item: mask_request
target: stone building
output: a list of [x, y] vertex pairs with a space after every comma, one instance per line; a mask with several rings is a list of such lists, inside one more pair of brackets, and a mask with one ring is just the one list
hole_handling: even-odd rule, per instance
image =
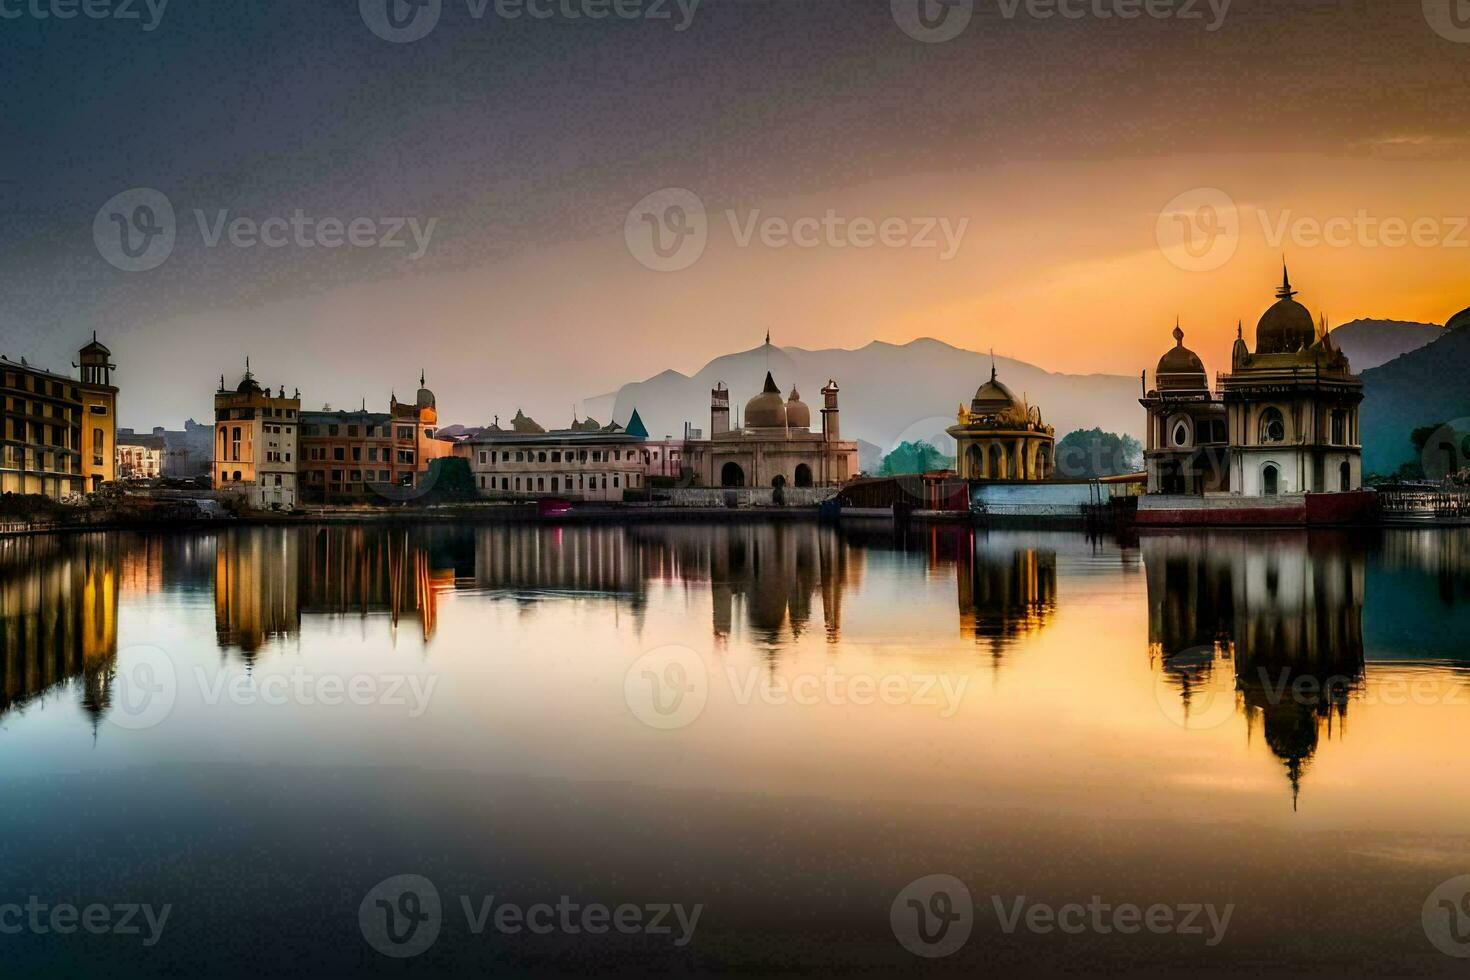
[[116, 388], [110, 381], [110, 352], [94, 337], [80, 352], [80, 380], [29, 364], [24, 358], [16, 362], [0, 356], [0, 491], [45, 495], [56, 499], [95, 490], [115, 476]]
[[299, 392], [288, 398], [282, 386], [275, 396], [254, 379], [247, 357], [245, 373], [234, 390], [226, 389], [223, 375], [215, 399], [215, 424], [213, 486], [217, 492], [242, 498], [249, 506], [261, 509], [293, 509], [297, 502], [296, 457], [297, 430], [300, 401]]
[[1160, 359], [1154, 386], [1140, 401], [1148, 413], [1148, 432], [1145, 456], [1149, 493], [1179, 495], [1230, 494], [1247, 498], [1361, 490], [1359, 419], [1362, 385], [1343, 352], [1334, 345], [1324, 319], [1315, 324], [1309, 310], [1297, 301], [1286, 270], [1273, 304], [1259, 320], [1253, 352], [1238, 327], [1229, 373], [1219, 376], [1217, 392], [1211, 392], [1201, 359], [1182, 345], [1183, 332], [1175, 327], [1176, 346]]
[[612, 423], [604, 426], [592, 419], [574, 420], [570, 428], [549, 431], [519, 410], [507, 429], [500, 426], [498, 416], [492, 424], [454, 446], [454, 453], [468, 460], [480, 496], [504, 499], [554, 497], [586, 501], [622, 501], [627, 490], [640, 491], [646, 487], [643, 438]]
[[1040, 481], [1050, 479], [1054, 472], [1055, 449], [1054, 429], [1044, 423], [1039, 409], [1016, 397], [997, 377], [996, 367], [992, 365], [991, 379], [978, 389], [968, 408], [960, 405], [956, 423], [946, 431], [956, 440], [956, 468], [963, 479], [977, 480]]
[[1155, 372], [1155, 389], [1145, 391], [1140, 401], [1148, 413], [1144, 454], [1148, 493], [1199, 495], [1229, 491], [1228, 424], [1226, 407], [1213, 397], [1203, 361], [1183, 344], [1184, 332], [1177, 322], [1174, 332], [1175, 346], [1161, 357]]
[[762, 391], [745, 404], [742, 427], [731, 429], [728, 390], [721, 384], [711, 392], [711, 427], [709, 439], [688, 441], [683, 456], [696, 485], [710, 487], [823, 487], [841, 485], [858, 474], [858, 443], [840, 439], [839, 388], [834, 380], [822, 388], [821, 429], [811, 431], [811, 412], [794, 386], [785, 399], [769, 371]]
[[346, 502], [401, 495], [404, 491], [422, 489], [432, 460], [453, 454], [453, 443], [439, 439], [436, 397], [426, 386], [423, 372], [414, 402], [400, 402], [392, 394], [387, 414], [362, 411], [301, 412], [299, 439], [299, 478], [303, 502]]
[[163, 467], [166, 451], [165, 440], [161, 434], [137, 435], [128, 430], [121, 430], [117, 435], [116, 458], [117, 478], [125, 480], [138, 480], [155, 479], [163, 475]]

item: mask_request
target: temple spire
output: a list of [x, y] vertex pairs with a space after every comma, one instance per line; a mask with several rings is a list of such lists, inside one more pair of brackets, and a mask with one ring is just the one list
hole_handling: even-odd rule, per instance
[[420, 384], [421, 388], [425, 387], [425, 371], [421, 367]]
[[1285, 258], [1283, 256], [1283, 280], [1282, 285], [1277, 294], [1277, 299], [1292, 299], [1297, 293], [1292, 287], [1289, 279], [1289, 275]]
[[997, 378], [997, 371], [995, 357], [993, 348], [992, 346], [990, 353], [992, 364], [991, 381], [994, 382]]

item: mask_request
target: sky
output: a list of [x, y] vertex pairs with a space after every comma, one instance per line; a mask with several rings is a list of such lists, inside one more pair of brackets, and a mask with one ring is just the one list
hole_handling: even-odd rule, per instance
[[1136, 375], [1169, 347], [1176, 316], [1211, 371], [1224, 367], [1239, 320], [1249, 339], [1288, 262], [1301, 300], [1335, 324], [1365, 316], [1441, 323], [1470, 303], [1470, 199], [1464, 178], [1470, 138], [1470, 4], [1436, 0], [1008, 0], [616, 0], [251, 0], [95, 0], [75, 17], [67, 0], [0, 0], [0, 198], [6, 217], [0, 251], [0, 353], [64, 370], [94, 329], [115, 353], [122, 425], [145, 428], [207, 418], [221, 372], [233, 384], [247, 355], [262, 382], [300, 390], [306, 406], [378, 407], [413, 390], [423, 369], [446, 421], [478, 425], [520, 409], [558, 425], [585, 399], [672, 368], [691, 374], [714, 356], [773, 342], [812, 349], [929, 337], [1067, 372]]

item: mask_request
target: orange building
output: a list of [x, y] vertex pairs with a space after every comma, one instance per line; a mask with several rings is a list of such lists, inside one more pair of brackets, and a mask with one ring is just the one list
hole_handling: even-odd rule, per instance
[[436, 438], [438, 421], [435, 397], [421, 372], [420, 387], [413, 403], [399, 402], [393, 394], [387, 413], [335, 411], [306, 412], [301, 415], [299, 481], [304, 501], [321, 503], [354, 502], [397, 497], [415, 489], [425, 489], [424, 478], [433, 459], [453, 455], [453, 443]]

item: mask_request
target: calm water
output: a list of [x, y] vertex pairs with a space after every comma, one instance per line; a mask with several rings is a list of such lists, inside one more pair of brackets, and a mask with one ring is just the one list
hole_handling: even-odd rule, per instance
[[[1128, 972], [1464, 972], [1429, 939], [1470, 944], [1470, 904], [1429, 898], [1443, 881], [1469, 872], [1470, 532], [1156, 534], [1123, 543], [1071, 534], [797, 526], [250, 529], [161, 537], [116, 534], [0, 541], [0, 930], [19, 921], [3, 904], [169, 906], [167, 922], [137, 934], [25, 927], [0, 934], [7, 975], [493, 972], [868, 973], [1083, 969]], [[1084, 903], [1232, 907], [1225, 932], [1033, 929], [1004, 920], [1020, 906]], [[968, 939], [944, 959], [919, 958], [905, 947], [903, 890], [928, 875], [951, 875], [969, 888]], [[564, 903], [632, 908], [651, 929], [499, 929], [465, 912]], [[369, 925], [387, 912], [425, 917], [417, 958], [389, 958]], [[407, 873], [432, 881], [440, 908], [406, 904], [386, 879]], [[674, 904], [700, 915], [693, 929], [654, 909]], [[919, 908], [949, 910], [919, 883]]]

